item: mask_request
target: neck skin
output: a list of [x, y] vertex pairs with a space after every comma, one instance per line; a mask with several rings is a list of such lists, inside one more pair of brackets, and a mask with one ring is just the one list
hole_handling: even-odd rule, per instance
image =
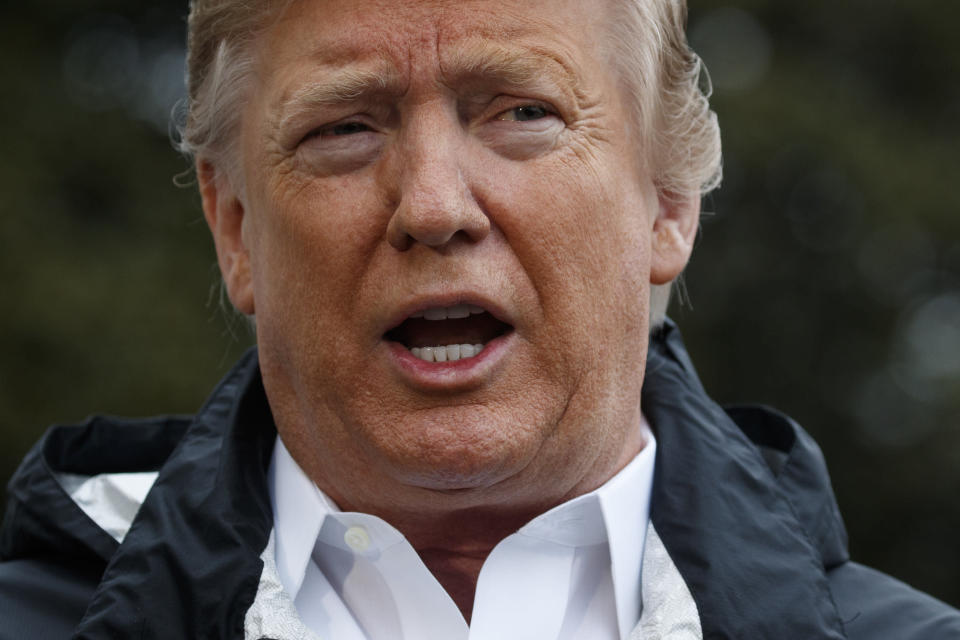
[[426, 522], [421, 519], [414, 519], [410, 522], [392, 522], [404, 535], [417, 552], [426, 566], [451, 597], [469, 625], [478, 578], [485, 560], [499, 542], [519, 529], [537, 514], [523, 513], [506, 514], [498, 511], [477, 509], [467, 512], [456, 513]]
[[537, 503], [463, 507], [461, 503], [450, 509], [443, 509], [450, 497], [439, 492], [421, 509], [354, 504], [321, 481], [322, 477], [311, 472], [285, 440], [292, 456], [321, 490], [336, 503], [341, 510], [368, 513], [388, 522], [404, 535], [429, 570], [454, 601], [466, 621], [470, 623], [479, 574], [486, 559], [497, 544], [539, 515], [560, 504], [596, 489], [625, 467], [647, 444], [640, 429], [630, 430], [617, 458], [601, 466], [607, 469], [605, 473], [594, 475], [575, 486], [564, 496]]

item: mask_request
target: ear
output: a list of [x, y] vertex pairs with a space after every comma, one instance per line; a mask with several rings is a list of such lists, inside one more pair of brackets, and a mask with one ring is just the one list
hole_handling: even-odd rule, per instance
[[197, 164], [197, 174], [204, 215], [213, 237], [218, 258], [218, 262], [231, 302], [238, 311], [251, 316], [255, 311], [249, 253], [243, 238], [244, 207], [227, 177], [218, 171], [214, 165], [208, 161], [200, 160]]
[[670, 283], [684, 270], [692, 252], [694, 240], [699, 226], [700, 200], [699, 194], [686, 195], [658, 192], [658, 214], [653, 223], [651, 242], [652, 246], [650, 282], [656, 285]]

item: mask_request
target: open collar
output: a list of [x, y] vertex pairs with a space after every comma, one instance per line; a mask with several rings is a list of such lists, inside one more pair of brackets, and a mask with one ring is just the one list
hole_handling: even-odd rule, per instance
[[[641, 568], [644, 544], [649, 520], [649, 508], [656, 451], [656, 440], [644, 419], [640, 427], [647, 446], [619, 472], [599, 488], [561, 504], [535, 518], [519, 530], [519, 534], [551, 543], [574, 546], [604, 542], [608, 544], [618, 626], [624, 639], [639, 621], [641, 597]], [[326, 518], [340, 510], [305, 474], [278, 437], [269, 474], [270, 492], [275, 518], [275, 556], [278, 578], [294, 601], [302, 585], [316, 542]], [[586, 528], [569, 526], [572, 521], [591, 526]], [[599, 520], [584, 516], [599, 513]]]

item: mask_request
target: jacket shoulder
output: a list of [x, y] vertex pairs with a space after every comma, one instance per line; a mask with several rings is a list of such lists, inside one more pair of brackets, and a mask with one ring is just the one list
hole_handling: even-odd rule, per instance
[[800, 524], [819, 551], [828, 578], [830, 591], [845, 630], [851, 640], [921, 640], [960, 639], [960, 611], [887, 575], [849, 560], [846, 531], [834, 498], [822, 452], [811, 437], [794, 420], [768, 407], [726, 407], [728, 414], [756, 446], [790, 502]]
[[0, 640], [62, 640], [70, 637], [83, 615], [90, 599], [99, 581], [102, 565], [68, 565], [60, 561], [55, 562], [33, 558], [0, 562]]
[[829, 585], [849, 639], [854, 640], [880, 640], [887, 638], [898, 640], [951, 640], [960, 638], [960, 611], [887, 575], [854, 562], [846, 562], [828, 572]]

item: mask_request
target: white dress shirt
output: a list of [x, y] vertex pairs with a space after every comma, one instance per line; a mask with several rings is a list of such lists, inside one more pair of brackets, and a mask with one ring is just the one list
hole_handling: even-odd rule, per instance
[[385, 521], [369, 514], [342, 511], [308, 479], [278, 438], [270, 468], [270, 489], [274, 514], [277, 568], [280, 579], [304, 624], [323, 640], [610, 640], [625, 640], [640, 618], [642, 558], [648, 522], [656, 443], [646, 423], [642, 425], [647, 445], [627, 466], [597, 490], [570, 500], [537, 517], [497, 544], [482, 566], [477, 585], [471, 622], [468, 626], [459, 609], [401, 533]]

